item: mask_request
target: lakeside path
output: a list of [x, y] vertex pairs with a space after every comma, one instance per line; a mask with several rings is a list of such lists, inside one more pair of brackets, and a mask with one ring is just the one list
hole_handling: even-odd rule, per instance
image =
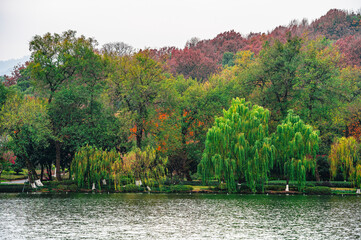
[[21, 180], [16, 180], [5, 182], [1, 182], [0, 185], [3, 184], [24, 184], [27, 179], [19, 179]]

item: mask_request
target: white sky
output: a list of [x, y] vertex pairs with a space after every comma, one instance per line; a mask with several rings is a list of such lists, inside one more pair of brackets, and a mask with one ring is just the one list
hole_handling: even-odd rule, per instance
[[109, 42], [122, 41], [136, 48], [173, 46], [184, 47], [186, 41], [193, 37], [197, 37], [201, 39], [209, 39], [224, 31], [234, 30], [245, 35], [251, 32], [265, 32], [281, 25], [286, 25], [293, 19], [301, 20], [305, 18], [311, 21], [322, 16], [330, 9], [334, 8], [352, 10], [357, 10], [361, 8], [361, 0], [305, 0], [301, 1], [281, 0], [217, 0], [108, 0], [0, 0], [0, 60], [6, 60], [30, 55], [28, 48], [28, 43], [34, 35], [42, 35], [47, 32], [58, 33], [71, 29], [88, 37], [93, 37], [102, 45]]

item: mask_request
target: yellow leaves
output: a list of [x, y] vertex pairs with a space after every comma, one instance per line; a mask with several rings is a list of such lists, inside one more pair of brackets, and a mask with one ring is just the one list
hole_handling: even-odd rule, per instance
[[234, 61], [235, 65], [241, 68], [242, 69], [248, 68], [254, 61], [255, 60], [254, 53], [248, 50], [246, 51], [240, 51], [235, 54], [234, 59], [235, 57]]
[[342, 169], [346, 181], [347, 176], [350, 180], [354, 179], [355, 170], [356, 164], [360, 158], [358, 157], [359, 151], [359, 145], [354, 137], [347, 138], [344, 137], [337, 139], [335, 143], [331, 147], [329, 156], [330, 162], [330, 168], [331, 176], [334, 177], [336, 176], [338, 168]]

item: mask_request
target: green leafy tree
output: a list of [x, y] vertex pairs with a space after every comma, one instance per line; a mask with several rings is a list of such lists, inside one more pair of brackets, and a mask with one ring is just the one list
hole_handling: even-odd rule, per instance
[[117, 147], [122, 139], [119, 137], [120, 131], [119, 132], [120, 121], [109, 108], [102, 103], [99, 99], [93, 99], [84, 86], [75, 86], [77, 85], [67, 88], [63, 88], [54, 95], [55, 96], [54, 100], [49, 109], [49, 114], [51, 117], [57, 135], [61, 140], [62, 152], [66, 153], [62, 158], [62, 165], [69, 166], [71, 160], [78, 149], [88, 144], [103, 149], [111, 149]]
[[2, 107], [2, 105], [6, 102], [7, 96], [9, 90], [1, 83], [0, 84], [0, 107]]
[[228, 191], [235, 191], [236, 188], [235, 181], [245, 180], [248, 186], [255, 192], [257, 184], [261, 185], [263, 191], [263, 184], [267, 181], [269, 172], [273, 165], [275, 152], [274, 146], [271, 143], [268, 132], [269, 111], [259, 106], [250, 104], [252, 103], [237, 98], [232, 101], [231, 107], [223, 112], [223, 117], [216, 118], [214, 125], [207, 133], [205, 148], [202, 159], [199, 165], [199, 171], [204, 182], [214, 177], [220, 181], [226, 182]]
[[276, 166], [281, 174], [286, 178], [288, 184], [289, 180], [297, 180], [299, 190], [303, 190], [306, 180], [306, 172], [310, 171], [314, 172], [316, 168], [316, 155], [318, 150], [319, 138], [319, 132], [313, 130], [312, 126], [306, 124], [301, 120], [299, 116], [295, 115], [292, 110], [289, 110], [287, 117], [281, 124], [277, 126], [277, 129], [273, 136], [274, 145], [277, 149]]
[[176, 138], [178, 143], [175, 149], [168, 154], [169, 159], [168, 163], [170, 172], [175, 172], [181, 177], [185, 177], [189, 180], [192, 180], [190, 174], [197, 172], [197, 166], [202, 156], [206, 134], [208, 130], [212, 125], [216, 116], [221, 116], [223, 108], [229, 108], [233, 96], [235, 96], [232, 84], [228, 82], [216, 78], [200, 84], [197, 80], [189, 78], [178, 77], [175, 81], [173, 87], [176, 91], [176, 100], [172, 108], [174, 111], [173, 117], [175, 118], [176, 132], [177, 136]]
[[38, 149], [48, 145], [49, 141], [52, 137], [50, 121], [47, 110], [47, 105], [45, 101], [37, 98], [29, 97], [23, 98], [18, 95], [13, 95], [12, 97], [7, 99], [1, 110], [0, 119], [0, 124], [2, 132], [6, 133], [9, 139], [7, 144], [17, 157], [25, 162], [29, 172], [29, 178], [32, 183], [38, 179], [34, 166], [36, 162], [37, 158], [36, 154]]
[[222, 66], [225, 67], [231, 67], [235, 65], [234, 62], [234, 53], [230, 52], [225, 52], [223, 55], [222, 62]]
[[274, 119], [277, 121], [281, 119], [285, 116], [297, 97], [298, 93], [296, 86], [300, 83], [297, 74], [302, 59], [300, 53], [302, 40], [297, 37], [293, 37], [289, 34], [287, 41], [285, 44], [277, 40], [271, 45], [268, 41], [265, 45], [259, 56], [259, 63], [260, 70], [251, 81], [261, 87], [261, 104], [271, 110], [274, 114]]
[[[307, 119], [308, 123], [317, 127], [320, 131], [320, 154], [327, 154], [334, 137], [338, 135], [338, 132], [341, 132], [340, 128], [345, 126], [337, 122], [336, 116], [343, 114], [339, 112], [342, 102], [345, 102], [345, 97], [351, 89], [347, 82], [340, 79], [340, 73], [339, 64], [341, 56], [335, 47], [332, 46], [331, 42], [322, 37], [317, 39], [305, 42], [301, 52], [302, 58], [302, 64], [299, 69], [298, 76], [300, 80], [297, 89], [299, 93], [294, 105], [297, 113], [302, 119]], [[317, 171], [316, 176], [317, 179]]]
[[[91, 38], [85, 38], [84, 36], [76, 37], [76, 31], [69, 30], [60, 34], [53, 34], [48, 33], [43, 36], [36, 35], [30, 42], [31, 60], [29, 66], [30, 72], [38, 91], [43, 93], [48, 99], [48, 103], [53, 105], [52, 101], [56, 93], [68, 84], [72, 83], [79, 79], [84, 81], [78, 81], [79, 86], [81, 84], [86, 85], [94, 94], [94, 88], [97, 84], [96, 83], [102, 73], [100, 69], [99, 59], [94, 52], [95, 45], [97, 44], [95, 40]], [[60, 125], [53, 124], [53, 128], [55, 139], [56, 161], [56, 179], [61, 180], [60, 172], [61, 156], [61, 143], [62, 139], [61, 130], [56, 128]], [[52, 122], [57, 120], [52, 118]]]
[[361, 171], [360, 150], [360, 146], [354, 137], [349, 137], [347, 138], [343, 137], [338, 139], [332, 144], [329, 156], [330, 164], [330, 169], [331, 177], [334, 178], [337, 174], [338, 170], [340, 169], [342, 173], [345, 180], [350, 180], [357, 188], [361, 188]]
[[159, 98], [162, 84], [165, 80], [164, 71], [162, 65], [151, 58], [148, 51], [144, 51], [130, 56], [116, 57], [112, 59], [115, 69], [110, 78], [110, 83], [113, 88], [112, 96], [120, 104], [120, 108], [125, 109], [133, 114], [134, 119], [136, 143], [137, 147], [141, 149], [143, 140], [147, 135], [146, 123], [150, 121], [150, 113], [154, 110], [155, 106], [160, 106], [163, 100]]

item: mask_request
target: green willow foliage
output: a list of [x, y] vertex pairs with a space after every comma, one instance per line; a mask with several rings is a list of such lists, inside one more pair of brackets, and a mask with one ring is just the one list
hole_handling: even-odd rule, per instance
[[331, 177], [333, 178], [337, 175], [337, 171], [339, 167], [343, 174], [344, 180], [350, 180], [353, 184], [359, 188], [361, 187], [361, 162], [359, 157], [360, 151], [359, 144], [354, 137], [347, 138], [343, 137], [336, 140], [331, 147], [329, 156], [330, 162], [330, 167]]
[[88, 145], [81, 148], [75, 155], [71, 165], [71, 169], [74, 177], [77, 182], [79, 187], [86, 187], [90, 188], [93, 183], [96, 183], [101, 190], [101, 181], [106, 179], [106, 182], [115, 184], [114, 185], [115, 190], [121, 190], [125, 178], [127, 180], [127, 184], [132, 183], [139, 178], [145, 186], [153, 186], [155, 182], [159, 183], [163, 181], [166, 175], [166, 170], [167, 158], [161, 158], [156, 155], [156, 151], [152, 148], [148, 147], [143, 151], [138, 148], [128, 153], [124, 156], [114, 150], [106, 151]]
[[274, 163], [275, 149], [268, 137], [268, 123], [270, 114], [268, 110], [256, 105], [253, 105], [243, 99], [235, 98], [232, 102], [231, 106], [228, 111], [224, 110], [223, 117], [216, 118], [213, 127], [208, 130], [203, 157], [197, 169], [202, 176], [203, 183], [215, 176], [217, 180], [226, 182], [228, 191], [232, 192], [236, 190], [235, 180], [246, 180], [248, 186], [255, 192], [257, 183], [261, 185], [263, 190], [264, 181], [267, 181], [269, 172]]
[[154, 148], [148, 146], [142, 151], [141, 149], [137, 148], [130, 152], [126, 154], [123, 158], [123, 162], [126, 170], [131, 173], [134, 178], [142, 181], [145, 186], [153, 186], [155, 182], [160, 183], [165, 179], [167, 171], [166, 170], [166, 165], [169, 158], [164, 158], [157, 156], [156, 151]]
[[286, 118], [283, 123], [277, 126], [277, 130], [273, 137], [273, 143], [277, 150], [277, 158], [276, 165], [286, 178], [288, 183], [289, 180], [296, 180], [298, 183], [298, 190], [304, 190], [306, 179], [306, 172], [309, 171], [315, 172], [316, 164], [316, 155], [318, 150], [319, 136], [319, 132], [313, 130], [312, 126], [306, 124], [301, 120], [299, 116], [295, 115], [292, 110], [289, 110]]
[[75, 179], [77, 182], [79, 187], [86, 187], [90, 188], [92, 183], [97, 183], [100, 189], [101, 187], [101, 180], [103, 179], [109, 182], [110, 179], [114, 180], [112, 177], [112, 165], [117, 162], [121, 161], [121, 157], [120, 153], [116, 152], [114, 149], [110, 151], [104, 151], [95, 147], [89, 146], [88, 145], [81, 148], [75, 155], [71, 165], [71, 170]]

